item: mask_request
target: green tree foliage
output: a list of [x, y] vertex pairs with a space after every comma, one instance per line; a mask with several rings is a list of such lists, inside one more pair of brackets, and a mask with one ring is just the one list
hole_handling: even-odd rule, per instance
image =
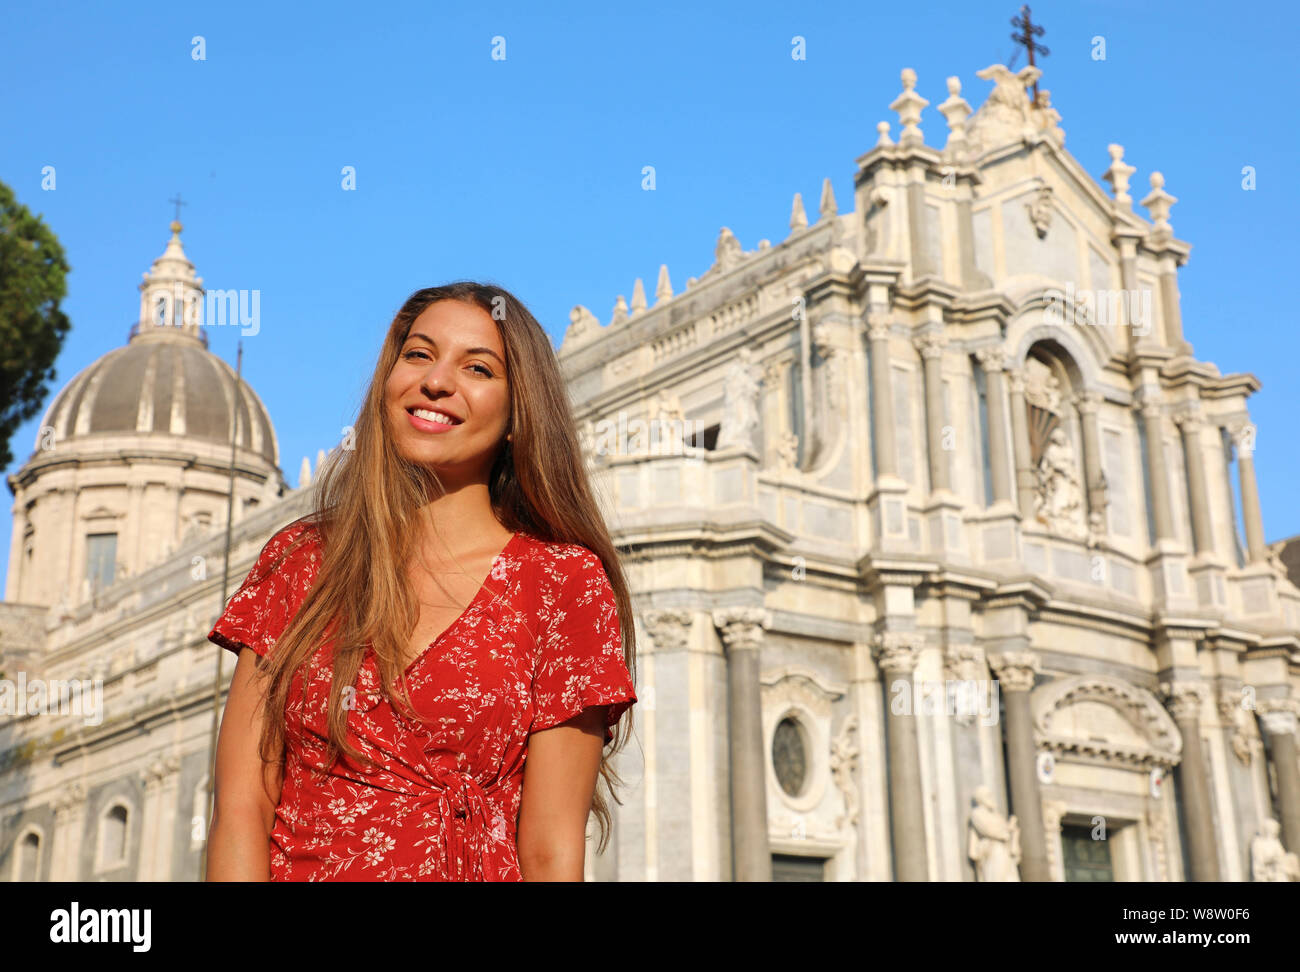
[[9, 466], [14, 457], [8, 445], [19, 425], [37, 414], [50, 390], [48, 383], [56, 377], [54, 364], [71, 324], [58, 305], [66, 295], [66, 274], [69, 269], [62, 248], [52, 231], [17, 200], [11, 188], [0, 182], [0, 470]]

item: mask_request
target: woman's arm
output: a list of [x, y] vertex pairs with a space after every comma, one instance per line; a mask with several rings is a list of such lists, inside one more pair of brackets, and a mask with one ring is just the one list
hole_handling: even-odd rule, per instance
[[270, 881], [270, 836], [281, 791], [282, 777], [280, 763], [264, 764], [257, 750], [265, 716], [257, 654], [244, 647], [239, 653], [220, 729], [216, 754], [215, 795], [207, 849], [207, 881]]
[[525, 881], [583, 881], [587, 821], [594, 797], [604, 740], [607, 705], [590, 706], [570, 720], [530, 735], [525, 763], [517, 841], [522, 876]]

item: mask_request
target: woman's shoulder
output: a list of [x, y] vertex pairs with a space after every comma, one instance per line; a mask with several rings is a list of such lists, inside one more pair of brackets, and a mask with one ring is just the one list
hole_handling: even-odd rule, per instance
[[520, 531], [535, 559], [550, 561], [566, 561], [592, 559], [599, 561], [599, 557], [584, 544], [548, 539], [533, 532], [524, 530]]
[[322, 534], [318, 525], [304, 517], [279, 528], [265, 543], [257, 559], [254, 572], [260, 576], [270, 572], [281, 573], [298, 572], [303, 566], [318, 566], [322, 542]]
[[539, 580], [559, 583], [577, 574], [583, 574], [595, 571], [603, 571], [603, 565], [599, 556], [583, 544], [547, 539], [525, 531], [524, 536], [527, 542], [524, 559], [532, 565]]

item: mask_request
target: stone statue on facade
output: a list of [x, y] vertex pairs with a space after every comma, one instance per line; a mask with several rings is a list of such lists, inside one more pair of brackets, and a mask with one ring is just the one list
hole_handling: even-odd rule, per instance
[[595, 424], [588, 418], [578, 429], [578, 437], [581, 451], [585, 460], [589, 462], [595, 458], [597, 453], [597, 448]]
[[741, 348], [735, 360], [728, 367], [724, 381], [724, 396], [723, 411], [717, 446], [720, 450], [736, 444], [753, 448], [755, 430], [758, 424], [758, 412], [759, 368], [752, 360], [752, 352], [747, 348]]
[[787, 432], [781, 438], [776, 447], [776, 452], [779, 468], [783, 470], [793, 470], [797, 468], [798, 443], [798, 436], [791, 432]]
[[985, 785], [979, 785], [973, 793], [974, 806], [971, 812], [968, 831], [968, 855], [974, 864], [977, 881], [982, 882], [1020, 882], [1019, 865], [1021, 857], [1019, 824], [1015, 816], [1004, 817], [996, 808], [991, 789]]
[[1252, 867], [1252, 880], [1258, 882], [1291, 882], [1300, 881], [1300, 857], [1295, 852], [1287, 853], [1279, 838], [1280, 826], [1277, 820], [1270, 818], [1262, 822], [1261, 832], [1252, 839], [1250, 847]]
[[1058, 427], [1052, 431], [1038, 467], [1038, 488], [1036, 500], [1036, 516], [1039, 521], [1055, 532], [1076, 539], [1086, 539], [1088, 533], [1084, 517], [1083, 493], [1076, 462], [1065, 431]]
[[728, 227], [722, 227], [715, 249], [715, 262], [709, 272], [724, 272], [737, 265], [744, 259], [745, 253], [739, 241]]
[[649, 409], [652, 431], [651, 451], [659, 455], [678, 454], [682, 451], [686, 429], [685, 415], [678, 396], [661, 389], [650, 402]]
[[1032, 105], [1031, 113], [1039, 130], [1046, 132], [1055, 139], [1058, 145], [1063, 146], [1065, 141], [1065, 132], [1060, 127], [1061, 115], [1051, 104], [1051, 92], [1046, 89], [1040, 89], [1035, 100]]
[[966, 148], [973, 155], [984, 151], [1019, 139], [1035, 130], [1039, 126], [1031, 114], [1033, 107], [1026, 89], [1041, 76], [1041, 68], [1027, 65], [1015, 73], [1002, 64], [993, 64], [977, 72], [977, 77], [994, 83], [994, 87], [981, 107], [972, 117], [966, 128]]

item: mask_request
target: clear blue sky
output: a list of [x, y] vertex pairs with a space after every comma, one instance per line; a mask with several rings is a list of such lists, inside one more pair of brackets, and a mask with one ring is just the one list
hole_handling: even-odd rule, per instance
[[[814, 217], [822, 179], [830, 176], [842, 210], [851, 207], [854, 158], [870, 148], [900, 89], [899, 69], [913, 67], [932, 106], [946, 96], [944, 77], [957, 74], [974, 106], [990, 89], [974, 72], [1011, 56], [1014, 2], [635, 4], [278, 4], [229, 1], [215, 4], [20, 4], [8, 9], [0, 49], [0, 178], [58, 234], [72, 266], [65, 309], [73, 323], [50, 395], [97, 357], [122, 343], [137, 314], [139, 277], [164, 247], [175, 192], [184, 195], [185, 246], [208, 287], [261, 290], [262, 332], [244, 340], [244, 374], [268, 406], [277, 430], [285, 475], [295, 485], [301, 457], [332, 446], [353, 416], [390, 316], [412, 290], [463, 276], [493, 280], [517, 292], [558, 341], [577, 302], [607, 322], [618, 293], [629, 297], [638, 275], [652, 296], [659, 264], [667, 262], [676, 290], [709, 267], [720, 226], [729, 226], [746, 249], [786, 238], [792, 194], [799, 190]], [[1264, 388], [1252, 401], [1266, 539], [1300, 534], [1294, 431], [1300, 407], [1300, 359], [1294, 308], [1299, 140], [1290, 104], [1299, 18], [1292, 4], [1253, 6], [1118, 1], [1032, 4], [1046, 31], [1045, 78], [1072, 152], [1095, 178], [1108, 167], [1107, 143], [1124, 144], [1138, 199], [1157, 168], [1178, 200], [1170, 221], [1194, 251], [1180, 278], [1185, 330], [1199, 358], [1260, 377]], [[212, 328], [211, 349], [235, 363], [237, 330]], [[39, 418], [16, 435], [14, 472], [30, 454]], [[928, 142], [942, 145], [945, 122], [931, 106], [922, 115]], [[0, 569], [6, 568], [11, 519], [0, 516]], [[344, 165], [357, 168], [357, 192], [339, 189]], [[57, 191], [39, 188], [44, 165], [57, 166]], [[807, 61], [789, 57], [794, 35], [806, 37]], [[1257, 168], [1257, 191], [1240, 188], [1244, 165]], [[657, 190], [640, 188], [644, 165], [657, 168]], [[206, 39], [206, 61], [190, 57], [195, 34]], [[490, 57], [495, 35], [506, 38], [506, 61]], [[1095, 35], [1106, 38], [1106, 60], [1089, 56]]]

